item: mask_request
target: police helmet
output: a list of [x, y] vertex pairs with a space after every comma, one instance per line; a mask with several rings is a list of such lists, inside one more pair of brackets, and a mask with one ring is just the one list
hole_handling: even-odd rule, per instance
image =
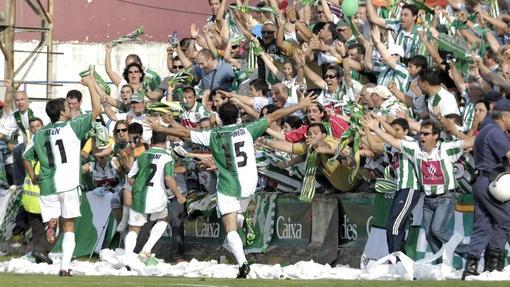
[[510, 189], [508, 188], [510, 185], [510, 172], [504, 172], [499, 175], [496, 179], [489, 184], [489, 190], [494, 197], [495, 198], [500, 201], [503, 202], [510, 200]]

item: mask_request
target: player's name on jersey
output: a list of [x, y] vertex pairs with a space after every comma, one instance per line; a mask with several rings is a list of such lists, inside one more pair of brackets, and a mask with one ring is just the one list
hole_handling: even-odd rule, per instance
[[238, 129], [230, 133], [230, 137], [236, 137], [241, 136], [246, 134], [246, 133], [245, 129]]
[[161, 154], [149, 154], [148, 157], [149, 160], [156, 159], [156, 160], [160, 158], [161, 156]]
[[60, 129], [58, 126], [57, 128], [53, 128], [46, 130], [46, 134], [45, 134], [46, 136], [53, 135], [58, 135], [60, 133]]

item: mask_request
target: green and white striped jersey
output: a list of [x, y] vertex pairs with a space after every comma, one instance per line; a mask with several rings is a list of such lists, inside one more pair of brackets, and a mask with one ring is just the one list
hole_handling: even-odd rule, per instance
[[471, 102], [467, 102], [469, 103], [466, 103], [464, 109], [462, 113], [463, 121], [462, 131], [464, 132], [468, 132], [471, 128], [473, 124], [475, 116], [475, 106], [476, 104]]
[[40, 188], [42, 196], [50, 195], [75, 189], [80, 185], [81, 171], [81, 141], [85, 139], [92, 126], [92, 114], [87, 114], [68, 121], [52, 123], [45, 126], [38, 132], [34, 136], [32, 141], [28, 144], [25, 152], [22, 157], [27, 160], [39, 160], [41, 165], [40, 180]]
[[217, 192], [230, 196], [240, 198], [248, 197], [255, 192], [258, 180], [254, 146], [254, 141], [265, 132], [268, 126], [268, 122], [266, 118], [244, 125], [230, 125], [201, 132], [197, 131], [190, 131], [191, 140], [194, 143], [209, 147], [213, 156], [219, 172], [218, 177]]
[[[403, 152], [398, 149], [387, 144], [384, 144], [385, 159], [391, 166], [395, 172], [395, 182], [397, 186], [397, 190], [399, 190], [407, 188], [415, 190], [418, 190], [419, 187], [416, 174], [413, 163], [413, 159]], [[406, 137], [405, 141], [416, 141], [410, 137]]]
[[169, 151], [159, 147], [153, 147], [148, 150], [144, 151], [137, 159], [128, 174], [128, 178], [134, 178], [135, 182], [133, 186], [132, 195], [133, 198], [131, 208], [137, 212], [149, 214], [162, 211], [167, 205], [168, 196], [165, 181], [165, 176], [173, 176], [174, 172], [175, 161]]
[[445, 193], [456, 188], [456, 183], [453, 164], [463, 155], [463, 141], [457, 141], [445, 142], [439, 141], [430, 154], [423, 151], [417, 142], [401, 140], [402, 152], [412, 159], [418, 180], [422, 190], [428, 195], [435, 195]]
[[182, 125], [188, 129], [197, 128], [199, 123], [201, 119], [205, 118], [209, 118], [211, 116], [210, 114], [200, 102], [196, 102], [193, 107], [192, 107], [188, 110], [185, 105], [181, 105], [184, 111], [180, 116], [181, 122]]
[[[389, 31], [390, 36], [393, 30], [396, 34], [396, 38], [394, 43], [404, 48], [404, 58], [409, 58], [419, 53], [420, 43], [418, 34], [417, 25], [414, 26], [411, 32], [407, 32], [402, 28], [400, 23], [400, 19], [385, 19], [386, 27]], [[390, 41], [390, 39], [387, 40]]]
[[466, 132], [470, 130], [474, 122], [475, 108], [476, 103], [473, 103], [470, 99], [468, 95], [468, 91], [466, 88], [466, 90], [462, 92], [461, 96], [464, 100], [464, 109], [462, 112], [463, 126], [461, 131]]
[[399, 62], [398, 61], [395, 68], [393, 69], [387, 65], [383, 66], [381, 71], [378, 76], [377, 83], [379, 85], [388, 86], [390, 82], [395, 81], [396, 84], [399, 90], [405, 93], [407, 88], [410, 77], [409, 73], [405, 65]]

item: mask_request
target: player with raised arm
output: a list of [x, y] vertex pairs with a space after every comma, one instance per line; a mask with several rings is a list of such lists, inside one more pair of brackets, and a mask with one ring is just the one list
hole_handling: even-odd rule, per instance
[[242, 241], [237, 231], [238, 227], [242, 226], [244, 219], [241, 213], [245, 211], [249, 202], [249, 197], [254, 193], [258, 181], [254, 145], [255, 140], [264, 133], [270, 123], [316, 103], [316, 96], [309, 94], [297, 104], [290, 107], [278, 110], [257, 121], [246, 124], [236, 125], [239, 112], [238, 108], [231, 102], [224, 103], [219, 109], [219, 115], [224, 126], [206, 131], [191, 131], [183, 127], [164, 128], [159, 123], [159, 119], [147, 119], [153, 130], [184, 138], [190, 138], [193, 143], [209, 147], [219, 171], [217, 190], [217, 209], [222, 218], [225, 229], [227, 242], [239, 266], [239, 272], [236, 278], [246, 278], [250, 269], [244, 253]]
[[[61, 269], [60, 267], [59, 276], [71, 276], [69, 266], [75, 247], [74, 218], [81, 216], [80, 212], [81, 194], [80, 183], [81, 161], [81, 141], [85, 140], [88, 133], [92, 127], [92, 123], [101, 111], [100, 101], [93, 84], [91, 76], [82, 78], [82, 83], [90, 90], [92, 113], [79, 116], [71, 120], [70, 110], [65, 98], [61, 98], [49, 100], [46, 105], [46, 113], [52, 122], [45, 126], [34, 136], [33, 140], [27, 147], [23, 156], [25, 168], [33, 183], [40, 185], [40, 203], [42, 219], [45, 225], [46, 237], [49, 243], [53, 244], [56, 240], [60, 217], [62, 217], [62, 226], [63, 232]], [[37, 159], [40, 163], [40, 173], [37, 177], [30, 162]]]

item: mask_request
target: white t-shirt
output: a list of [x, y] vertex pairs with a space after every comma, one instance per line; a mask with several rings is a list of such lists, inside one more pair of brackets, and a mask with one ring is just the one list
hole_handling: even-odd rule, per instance
[[450, 114], [454, 114], [461, 115], [459, 110], [457, 100], [456, 102], [455, 96], [442, 87], [441, 87], [437, 93], [433, 96], [429, 96], [427, 100], [427, 104], [430, 118], [434, 120], [437, 120], [434, 113], [434, 108], [438, 107], [441, 115], [443, 117]]
[[259, 112], [263, 109], [261, 108], [265, 107], [265, 106], [273, 103], [272, 98], [264, 96], [256, 96], [258, 97], [253, 97], [253, 107], [255, 111]]
[[413, 110], [420, 114], [421, 114], [427, 111], [427, 104], [424, 95], [418, 95], [413, 91], [412, 87], [415, 82], [417, 82], [418, 77], [417, 77], [410, 81], [409, 87], [406, 94], [407, 96], [411, 97], [413, 105]]
[[133, 110], [130, 110], [126, 113], [117, 113], [116, 116], [118, 120], [127, 120], [128, 117], [132, 118], [131, 119], [131, 123], [135, 122], [141, 124], [143, 128], [143, 133], [142, 137], [145, 143], [146, 143], [150, 144], [152, 136], [152, 129], [148, 125], [144, 123], [145, 115], [143, 114], [137, 116], [136, 114], [131, 111]]
[[[298, 104], [298, 100], [290, 97], [288, 97], [287, 100], [284, 105], [283, 108], [292, 107], [290, 106], [296, 105]], [[299, 110], [291, 114], [297, 116], [303, 119], [304, 115], [301, 110]]]
[[[18, 134], [17, 138], [18, 144], [25, 142], [23, 134], [24, 131], [21, 131], [17, 124], [14, 114], [15, 114], [15, 112], [11, 112], [8, 116], [3, 115], [2, 118], [2, 123], [0, 126], [0, 133], [4, 134], [9, 140], [13, 135]], [[28, 111], [24, 113], [20, 113], [22, 122], [24, 127], [28, 130], [29, 128], [29, 124]]]

